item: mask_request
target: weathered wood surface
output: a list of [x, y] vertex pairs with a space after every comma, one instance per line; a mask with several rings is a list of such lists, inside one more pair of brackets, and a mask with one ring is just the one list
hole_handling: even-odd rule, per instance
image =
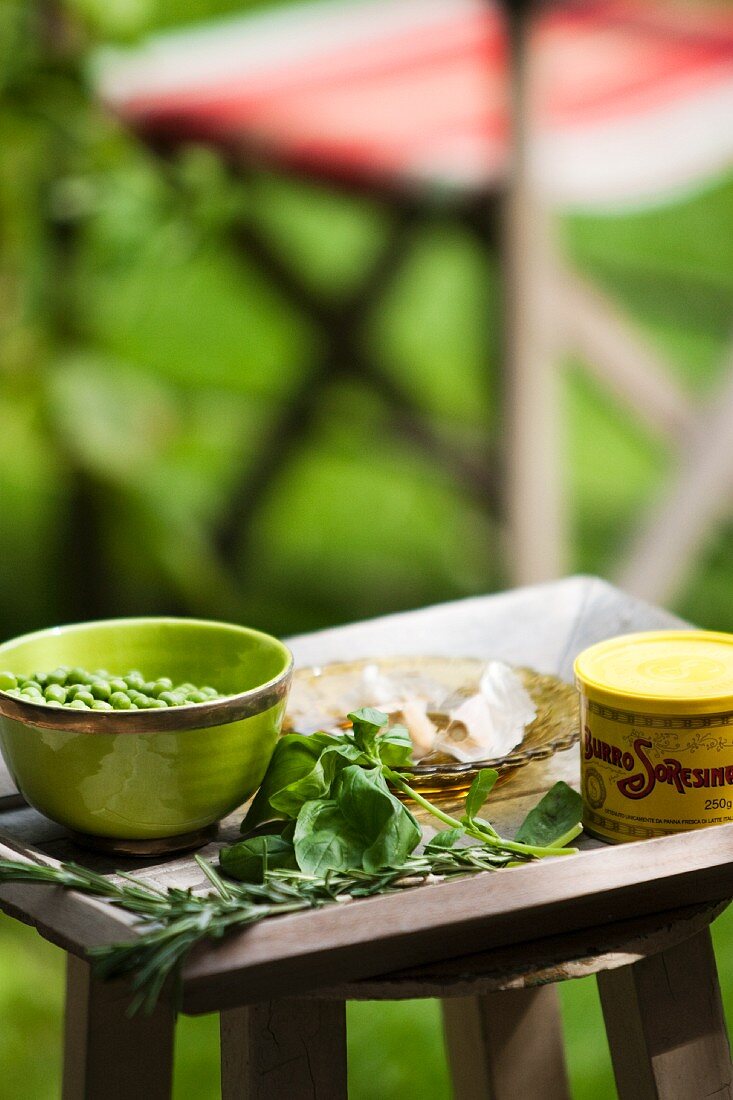
[[346, 1039], [345, 1003], [280, 1000], [221, 1013], [221, 1100], [347, 1100]]
[[124, 982], [101, 982], [92, 977], [89, 966], [85, 961], [70, 955], [67, 961], [67, 989], [65, 1023], [63, 1100], [130, 1100], [143, 1097], [147, 1100], [167, 1100], [171, 1097], [175, 1013], [169, 998], [161, 998], [152, 1015], [139, 1014], [131, 1019], [126, 1015], [129, 1004], [129, 986]]
[[[733, 890], [728, 862], [733, 854], [733, 834], [723, 827], [707, 831], [704, 843], [692, 833], [613, 850], [587, 839], [585, 855], [448, 884], [271, 921], [230, 938], [224, 945], [200, 949], [186, 970], [186, 1007], [193, 1012], [304, 991], [320, 986], [536, 937], [540, 912], [546, 936], [702, 901], [717, 901]], [[471, 599], [295, 638], [291, 642], [298, 666], [402, 653], [498, 658], [571, 678], [573, 657], [585, 646], [616, 633], [677, 625], [675, 618], [626, 596], [602, 581], [581, 577], [489, 597]], [[129, 918], [89, 899], [50, 888], [5, 886], [0, 889], [0, 904], [67, 949], [80, 953], [90, 944], [130, 937]], [[59, 828], [27, 808], [8, 810], [0, 815], [0, 841], [35, 858], [71, 859], [112, 874], [116, 864], [76, 848]], [[529, 767], [497, 791], [494, 805], [498, 828], [511, 830], [539, 795], [559, 777], [577, 782], [577, 749]], [[201, 873], [189, 855], [154, 864], [126, 860], [126, 866], [159, 885], [203, 885]], [[239, 814], [225, 823], [223, 839], [235, 837]], [[210, 845], [203, 854], [215, 854], [217, 845]]]
[[502, 948], [400, 970], [358, 981], [340, 983], [309, 995], [317, 999], [352, 1000], [400, 1000], [432, 997], [444, 999], [534, 987], [598, 974], [602, 971], [629, 966], [687, 940], [706, 928], [728, 906], [726, 902], [698, 905], [607, 924], [560, 935], [543, 937]]
[[683, 943], [623, 969], [598, 974], [598, 983], [619, 1096], [619, 1100], [683, 1100], [687, 1098], [706, 1097], [727, 1100], [733, 1099], [733, 1076], [728, 1038], [710, 934], [706, 929]]
[[557, 990], [551, 986], [446, 1000], [442, 1005], [446, 1046], [455, 1100], [571, 1100], [564, 1056], [564, 1048]]
[[549, 936], [707, 901], [717, 901], [733, 896], [733, 825], [723, 825], [695, 832], [603, 849], [444, 884], [438, 884], [264, 922], [213, 946], [196, 949], [184, 970], [184, 1009], [198, 1012], [302, 992], [349, 979], [537, 939], [538, 929]]

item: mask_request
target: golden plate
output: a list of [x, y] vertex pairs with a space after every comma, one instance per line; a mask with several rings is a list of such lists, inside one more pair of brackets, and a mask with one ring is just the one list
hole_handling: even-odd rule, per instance
[[[369, 665], [416, 696], [444, 698], [453, 693], [469, 695], [477, 691], [480, 678], [487, 664], [487, 660], [412, 656], [330, 663], [325, 666], [295, 670], [284, 731], [308, 732], [346, 726], [345, 715], [363, 706], [379, 706], [368, 695], [364, 680], [365, 670]], [[453, 792], [468, 789], [478, 769], [488, 767], [496, 768], [502, 780], [517, 769], [571, 747], [579, 739], [579, 708], [575, 688], [556, 677], [525, 668], [514, 668], [535, 703], [537, 716], [527, 728], [522, 743], [507, 756], [458, 763], [445, 756], [404, 769], [414, 787], [425, 792]], [[428, 711], [434, 720], [440, 716]]]

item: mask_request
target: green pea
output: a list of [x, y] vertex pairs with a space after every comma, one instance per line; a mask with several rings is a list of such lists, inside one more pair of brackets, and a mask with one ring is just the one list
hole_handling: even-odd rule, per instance
[[61, 685], [55, 684], [49, 684], [45, 690], [45, 697], [47, 702], [54, 702], [60, 705], [65, 703], [67, 698], [67, 689]]
[[70, 702], [75, 699], [80, 692], [84, 692], [86, 689], [84, 685], [73, 683], [66, 687], [66, 701]]
[[114, 709], [123, 710], [131, 709], [132, 705], [129, 696], [121, 691], [114, 691], [109, 698], [109, 702]]
[[0, 673], [0, 690], [7, 692], [17, 687], [17, 677], [11, 672], [4, 671]]
[[189, 682], [185, 682], [176, 686], [174, 691], [181, 694], [188, 695], [190, 692], [198, 690], [195, 684]]
[[128, 688], [134, 689], [140, 691], [145, 683], [145, 679], [139, 671], [134, 671], [127, 674], [123, 677], [126, 683]]
[[219, 697], [219, 694], [216, 689], [210, 686], [206, 686], [199, 688], [200, 692], [210, 699], [214, 699]]
[[138, 707], [143, 706], [147, 703], [148, 697], [141, 692], [133, 689], [132, 689], [127, 693], [132, 703], [136, 704]]
[[188, 703], [197, 704], [209, 701], [209, 697], [205, 695], [199, 690], [193, 690], [188, 693], [187, 697]]
[[86, 702], [78, 698], [76, 698], [66, 705], [71, 709], [84, 710], [90, 709]]
[[69, 670], [65, 667], [61, 666], [47, 674], [49, 684], [54, 684], [65, 685], [67, 682], [67, 675]]
[[145, 702], [141, 705], [142, 709], [164, 708], [166, 705], [164, 701], [154, 697], [146, 697]]
[[112, 705], [105, 700], [101, 699], [95, 699], [90, 708], [96, 711], [111, 711], [114, 709]]
[[111, 694], [111, 686], [105, 679], [98, 679], [92, 684], [90, 689], [91, 693], [96, 700], [107, 701]]
[[21, 696], [26, 699], [33, 702], [44, 702], [45, 700], [42, 692], [37, 686], [33, 687], [29, 686], [21, 689]]
[[168, 706], [177, 706], [182, 704], [182, 697], [173, 691], [167, 690], [169, 691], [164, 691], [157, 697]]
[[83, 685], [88, 685], [91, 678], [88, 671], [79, 667], [75, 667], [68, 671], [68, 681], [72, 683]]
[[154, 681], [152, 688], [152, 695], [159, 698], [163, 692], [170, 692], [173, 687], [173, 682], [168, 678], [164, 677]]
[[145, 681], [139, 689], [142, 693], [149, 697], [153, 695], [153, 690], [155, 686], [155, 681]]
[[53, 700], [45, 699], [45, 705], [49, 707], [59, 709], [63, 709], [63, 703]]
[[111, 693], [121, 693], [126, 694], [128, 689], [127, 685], [124, 679], [116, 677], [109, 680], [109, 684]]
[[74, 701], [83, 701], [89, 708], [93, 705], [95, 698], [89, 690], [77, 690]]
[[18, 683], [21, 689], [30, 688], [35, 688], [40, 690], [40, 687], [33, 677], [18, 677]]
[[48, 683], [48, 673], [40, 672], [35, 672], [33, 678], [38, 685], [44, 690]]
[[110, 674], [107, 670], [103, 669], [95, 670], [94, 675], [95, 680], [101, 680], [108, 681], [110, 678]]
[[11, 696], [17, 698], [21, 698], [21, 689], [17, 688], [11, 688], [7, 689], [6, 693]]

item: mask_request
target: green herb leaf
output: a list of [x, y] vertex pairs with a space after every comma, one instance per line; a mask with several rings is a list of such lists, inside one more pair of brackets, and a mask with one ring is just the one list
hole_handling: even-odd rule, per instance
[[411, 812], [389, 790], [380, 768], [366, 770], [358, 766], [349, 766], [343, 770], [335, 787], [335, 797], [345, 819], [364, 841], [362, 865], [367, 872], [400, 865], [421, 840], [421, 829]]
[[402, 726], [394, 726], [376, 737], [376, 748], [381, 762], [390, 767], [402, 767], [410, 765], [412, 761], [413, 745], [408, 730]]
[[481, 769], [474, 778], [466, 798], [465, 807], [465, 819], [470, 823], [477, 817], [495, 784], [498, 778], [498, 772], [493, 769]]
[[[304, 802], [328, 798], [335, 778], [339, 771], [349, 763], [348, 753], [344, 753], [340, 745], [332, 745], [322, 750], [311, 771], [270, 796], [270, 806], [290, 818], [296, 818]], [[357, 759], [363, 756], [356, 750]], [[348, 750], [349, 745], [342, 748]]]
[[457, 843], [461, 839], [466, 835], [462, 828], [453, 827], [439, 831], [434, 835], [425, 847], [425, 854], [428, 855], [453, 848]]
[[272, 796], [309, 774], [313, 769], [326, 744], [331, 744], [331, 739], [325, 734], [302, 735], [298, 734], [289, 734], [282, 737], [277, 743], [268, 768], [259, 790], [242, 823], [242, 832], [248, 831], [261, 822], [274, 818], [280, 818], [289, 816], [285, 810], [275, 808], [272, 803]]
[[285, 840], [282, 836], [272, 835], [263, 835], [250, 838], [221, 849], [219, 856], [220, 867], [228, 875], [240, 881], [250, 883], [265, 883], [266, 871], [283, 868], [296, 869], [297, 865], [292, 842]]
[[304, 804], [298, 816], [294, 837], [294, 849], [298, 865], [302, 871], [309, 874], [323, 876], [328, 870], [339, 871], [361, 867], [364, 848], [364, 841], [357, 830], [345, 817], [340, 807], [333, 800], [316, 800]]
[[373, 759], [376, 755], [376, 739], [380, 731], [388, 722], [388, 716], [379, 710], [367, 707], [347, 715], [348, 719], [352, 722], [354, 740], [359, 747]]
[[554, 785], [528, 814], [518, 831], [515, 839], [521, 843], [546, 847], [573, 835], [578, 835], [576, 829], [582, 818], [582, 799], [579, 793], [561, 780]]

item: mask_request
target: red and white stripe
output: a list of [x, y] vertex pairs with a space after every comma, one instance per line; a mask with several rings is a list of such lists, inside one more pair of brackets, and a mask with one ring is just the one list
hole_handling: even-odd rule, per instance
[[[339, 176], [460, 188], [489, 187], [505, 172], [510, 144], [506, 88], [506, 46], [500, 10], [483, 0], [313, 0], [309, 4], [280, 8], [154, 37], [132, 51], [106, 50], [95, 61], [102, 97], [129, 122], [145, 132], [255, 147], [277, 160]], [[538, 104], [532, 155], [537, 183], [555, 204], [577, 208], [652, 203], [694, 187], [733, 167], [733, 8], [648, 0], [597, 0], [557, 6], [543, 18], [532, 38], [538, 65]]]

